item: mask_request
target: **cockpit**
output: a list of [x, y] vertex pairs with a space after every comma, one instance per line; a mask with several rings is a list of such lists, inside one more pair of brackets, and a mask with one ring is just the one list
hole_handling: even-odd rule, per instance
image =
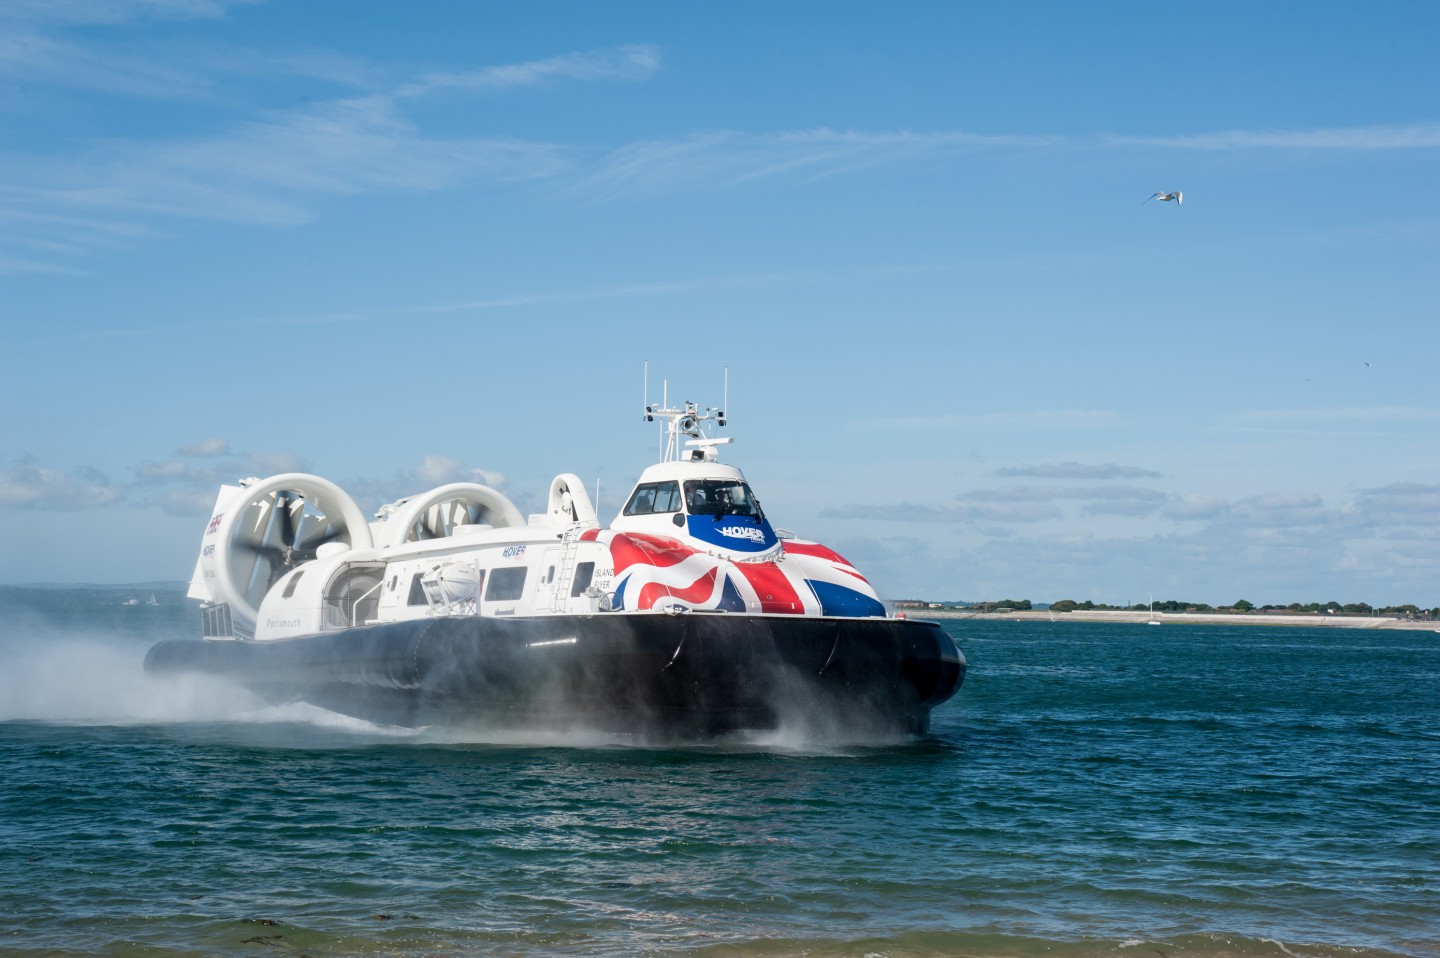
[[729, 515], [752, 517], [763, 520], [760, 504], [744, 481], [732, 479], [711, 478], [684, 480], [683, 485], [676, 480], [642, 483], [637, 486], [623, 510], [623, 516], [633, 516], [686, 511], [689, 515], [711, 515], [717, 518]]

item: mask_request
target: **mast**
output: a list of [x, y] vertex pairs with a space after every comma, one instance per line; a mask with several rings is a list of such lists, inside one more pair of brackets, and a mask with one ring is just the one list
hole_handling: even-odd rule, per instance
[[[658, 405], [645, 404], [644, 421], [653, 422], [657, 416], [667, 421], [659, 461], [663, 463], [685, 460], [696, 461], [716, 461], [716, 447], [733, 441], [732, 437], [716, 438], [711, 435], [715, 427], [724, 427], [727, 423], [725, 411], [723, 407], [706, 407], [702, 410], [695, 402], [687, 401], [677, 407], [668, 404], [668, 379], [662, 386], [662, 402]], [[728, 403], [728, 367], [725, 367], [723, 394]], [[648, 399], [648, 364], [647, 360], [645, 395]]]

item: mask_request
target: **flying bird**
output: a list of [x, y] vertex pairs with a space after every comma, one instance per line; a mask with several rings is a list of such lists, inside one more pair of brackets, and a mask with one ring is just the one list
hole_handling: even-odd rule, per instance
[[1163, 192], [1158, 192], [1149, 197], [1145, 202], [1156, 199], [1163, 201], [1175, 201], [1180, 206], [1183, 202], [1183, 193], [1178, 190], [1169, 193]]

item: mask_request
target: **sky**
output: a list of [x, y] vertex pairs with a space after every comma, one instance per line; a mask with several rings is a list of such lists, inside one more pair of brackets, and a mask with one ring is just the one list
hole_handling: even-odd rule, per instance
[[[1440, 4], [1286, 2], [532, 3], [171, 0], [5, 0], [0, 14], [0, 584], [186, 580], [219, 484], [298, 469], [338, 481], [365, 509], [459, 478], [487, 482], [536, 512], [553, 474], [577, 472], [611, 518], [658, 445], [640, 416], [648, 361], [650, 395], [729, 407], [725, 459], [742, 467], [774, 524], [832, 546], [863, 570], [885, 598], [1347, 603], [1440, 605], [1440, 393], [1436, 376], [1440, 217]], [[1146, 198], [1180, 189], [1183, 204]]]

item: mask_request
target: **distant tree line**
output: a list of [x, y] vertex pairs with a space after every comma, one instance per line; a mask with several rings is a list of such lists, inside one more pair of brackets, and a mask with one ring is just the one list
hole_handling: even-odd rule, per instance
[[[1405, 616], [1440, 615], [1440, 608], [1425, 610], [1413, 604], [1393, 605], [1376, 608], [1366, 603], [1314, 602], [1303, 604], [1299, 603], [1258, 605], [1242, 598], [1227, 606], [1214, 607], [1206, 603], [1175, 600], [1156, 601], [1153, 605], [1154, 611], [1171, 613], [1200, 612], [1285, 614], [1290, 613]], [[1148, 603], [1139, 603], [1128, 606], [1113, 606], [1088, 600], [1078, 602], [1069, 598], [1050, 603], [1050, 611], [1062, 612], [1088, 610], [1146, 611], [1153, 607]], [[1031, 608], [1027, 600], [1023, 607]]]
[[[1440, 607], [1423, 609], [1413, 604], [1390, 605], [1377, 608], [1365, 603], [1319, 602], [1259, 605], [1242, 598], [1230, 605], [1214, 606], [1201, 602], [1191, 602], [1173, 599], [1153, 602], [1153, 611], [1172, 613], [1230, 613], [1372, 615], [1408, 617], [1440, 618]], [[896, 608], [928, 608], [965, 609], [983, 612], [1025, 611], [1046, 608], [1054, 612], [1087, 611], [1146, 611], [1152, 608], [1149, 602], [1130, 605], [1113, 605], [1086, 600], [1060, 599], [1047, 605], [1027, 599], [1006, 599], [979, 602], [957, 601], [936, 602], [912, 599], [892, 602]]]

